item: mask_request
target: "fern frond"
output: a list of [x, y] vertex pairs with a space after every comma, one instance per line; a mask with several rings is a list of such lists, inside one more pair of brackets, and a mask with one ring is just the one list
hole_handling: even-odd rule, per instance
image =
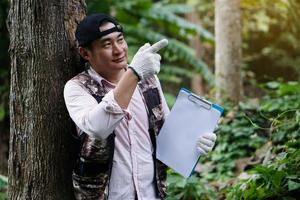
[[145, 10], [151, 8], [153, 5], [152, 0], [137, 0], [133, 1], [123, 0], [120, 0], [111, 2], [118, 10], [118, 11], [124, 9], [133, 11], [138, 10]]
[[193, 12], [193, 10], [194, 10], [192, 6], [185, 4], [177, 4], [173, 3], [175, 4], [164, 4], [160, 5], [162, 6], [169, 12], [176, 14], [185, 14]]
[[144, 17], [148, 18], [149, 20], [153, 20], [164, 21], [169, 26], [175, 26], [180, 29], [182, 29], [186, 32], [193, 34], [197, 34], [201, 37], [199, 38], [203, 41], [206, 41], [212, 43], [214, 42], [214, 37], [210, 32], [198, 25], [196, 25], [188, 21], [181, 17], [180, 17], [173, 13], [169, 11], [164, 7], [155, 5], [145, 13], [143, 13]]
[[182, 67], [175, 65], [171, 65], [165, 64], [161, 66], [161, 72], [159, 73], [164, 73], [178, 76], [182, 77], [186, 77], [191, 78], [193, 76], [194, 72], [192, 72], [192, 71]]
[[180, 84], [182, 82], [182, 78], [181, 78], [177, 76], [164, 73], [160, 73], [158, 76], [160, 81], [162, 82], [166, 82], [172, 84]]
[[201, 59], [197, 59], [194, 54], [189, 53], [189, 51], [185, 51], [186, 48], [190, 48], [189, 47], [182, 43], [176, 40], [172, 39], [169, 40], [168, 50], [169, 50], [178, 57], [179, 60], [183, 60], [188, 64], [192, 66], [195, 70], [201, 73], [204, 79], [208, 82], [210, 86], [213, 86], [214, 82], [214, 77], [207, 65]]

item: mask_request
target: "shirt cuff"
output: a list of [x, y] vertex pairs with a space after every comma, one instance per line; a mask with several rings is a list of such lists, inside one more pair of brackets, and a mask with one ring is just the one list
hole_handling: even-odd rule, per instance
[[115, 99], [114, 96], [113, 90], [110, 91], [103, 97], [102, 102], [107, 105], [104, 106], [104, 110], [109, 113], [116, 114], [126, 114], [130, 113], [125, 109], [122, 109], [118, 104]]

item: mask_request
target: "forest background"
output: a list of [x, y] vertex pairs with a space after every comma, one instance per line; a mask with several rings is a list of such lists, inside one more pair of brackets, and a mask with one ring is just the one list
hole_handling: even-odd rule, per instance
[[[241, 69], [241, 77], [243, 89], [242, 94], [238, 102], [233, 102], [227, 99], [216, 99], [215, 73], [215, 2], [207, 0], [167, 0], [163, 1], [135, 0], [130, 1], [91, 0], [87, 2], [87, 13], [105, 12], [115, 15], [125, 28], [125, 34], [129, 49], [129, 55], [131, 59], [139, 46], [146, 42], [155, 42], [164, 37], [169, 38], [170, 44], [166, 50], [162, 52], [163, 61], [159, 77], [162, 83], [169, 106], [172, 107], [178, 91], [181, 87], [189, 88], [194, 92], [211, 100], [220, 102], [225, 108], [225, 113], [218, 130], [218, 140], [216, 146], [209, 156], [201, 158], [192, 176], [188, 179], [183, 178], [170, 169], [168, 173], [168, 200], [177, 199], [187, 200], [196, 199], [296, 199], [300, 188], [300, 151], [299, 129], [300, 121], [300, 84], [299, 80], [300, 64], [300, 2], [295, 0], [241, 0], [240, 4], [242, 41], [240, 47], [242, 51], [242, 58], [239, 65]], [[9, 35], [6, 24], [9, 6], [9, 1], [1, 0], [0, 5], [0, 153], [0, 199], [7, 199], [8, 175], [8, 167], [10, 128], [9, 97], [10, 89], [10, 82]]]

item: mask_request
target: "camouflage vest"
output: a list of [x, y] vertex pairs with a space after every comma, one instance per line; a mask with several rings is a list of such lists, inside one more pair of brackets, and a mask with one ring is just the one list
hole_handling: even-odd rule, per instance
[[[86, 199], [90, 200], [95, 199], [106, 199], [107, 195], [106, 187], [109, 181], [111, 171], [114, 148], [114, 140], [115, 134], [113, 133], [106, 139], [102, 140], [93, 138], [89, 136], [77, 128], [77, 136], [80, 140], [79, 157], [74, 168], [73, 177], [73, 185], [76, 199]], [[167, 167], [156, 158], [156, 137], [164, 121], [164, 114], [162, 108], [161, 98], [158, 89], [157, 81], [154, 76], [145, 80], [139, 81], [138, 88], [142, 95], [143, 100], [145, 103], [149, 121], [149, 133], [154, 149], [153, 158], [154, 156], [155, 177], [157, 193], [159, 197], [163, 199], [166, 194], [166, 173]], [[90, 93], [97, 101], [99, 103], [107, 92], [97, 81], [92, 79], [90, 75], [85, 71], [71, 79], [75, 81]]]

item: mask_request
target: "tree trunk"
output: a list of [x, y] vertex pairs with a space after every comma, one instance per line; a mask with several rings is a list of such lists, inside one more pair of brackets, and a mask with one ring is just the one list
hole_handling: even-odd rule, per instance
[[85, 2], [72, 0], [51, 0], [43, 1], [21, 0], [11, 0], [8, 21], [10, 37], [11, 75], [10, 106], [10, 121], [11, 125], [10, 136], [9, 163], [9, 199], [42, 199], [65, 200], [73, 198], [71, 176], [73, 159], [72, 154], [73, 147], [70, 133], [71, 125], [63, 99], [63, 88], [65, 83], [75, 72], [75, 67], [79, 61], [75, 52], [74, 33], [77, 23], [85, 16]]
[[[192, 77], [191, 84], [191, 89], [194, 93], [199, 95], [202, 96], [205, 94], [204, 87], [204, 85], [202, 77], [198, 74], [195, 73]], [[196, 56], [197, 58], [201, 58], [203, 53], [203, 48], [201, 44], [201, 42], [198, 35], [190, 39], [189, 45], [195, 50]], [[200, 20], [197, 14], [197, 12], [193, 11], [193, 12], [186, 15], [187, 20], [195, 24], [201, 25]]]
[[216, 96], [217, 100], [225, 99], [233, 102], [234, 103], [238, 103], [241, 97], [242, 92], [241, 75], [241, 35], [240, 12], [240, 0], [215, 0], [215, 29], [216, 47], [215, 54], [216, 66], [215, 70], [216, 78]]

